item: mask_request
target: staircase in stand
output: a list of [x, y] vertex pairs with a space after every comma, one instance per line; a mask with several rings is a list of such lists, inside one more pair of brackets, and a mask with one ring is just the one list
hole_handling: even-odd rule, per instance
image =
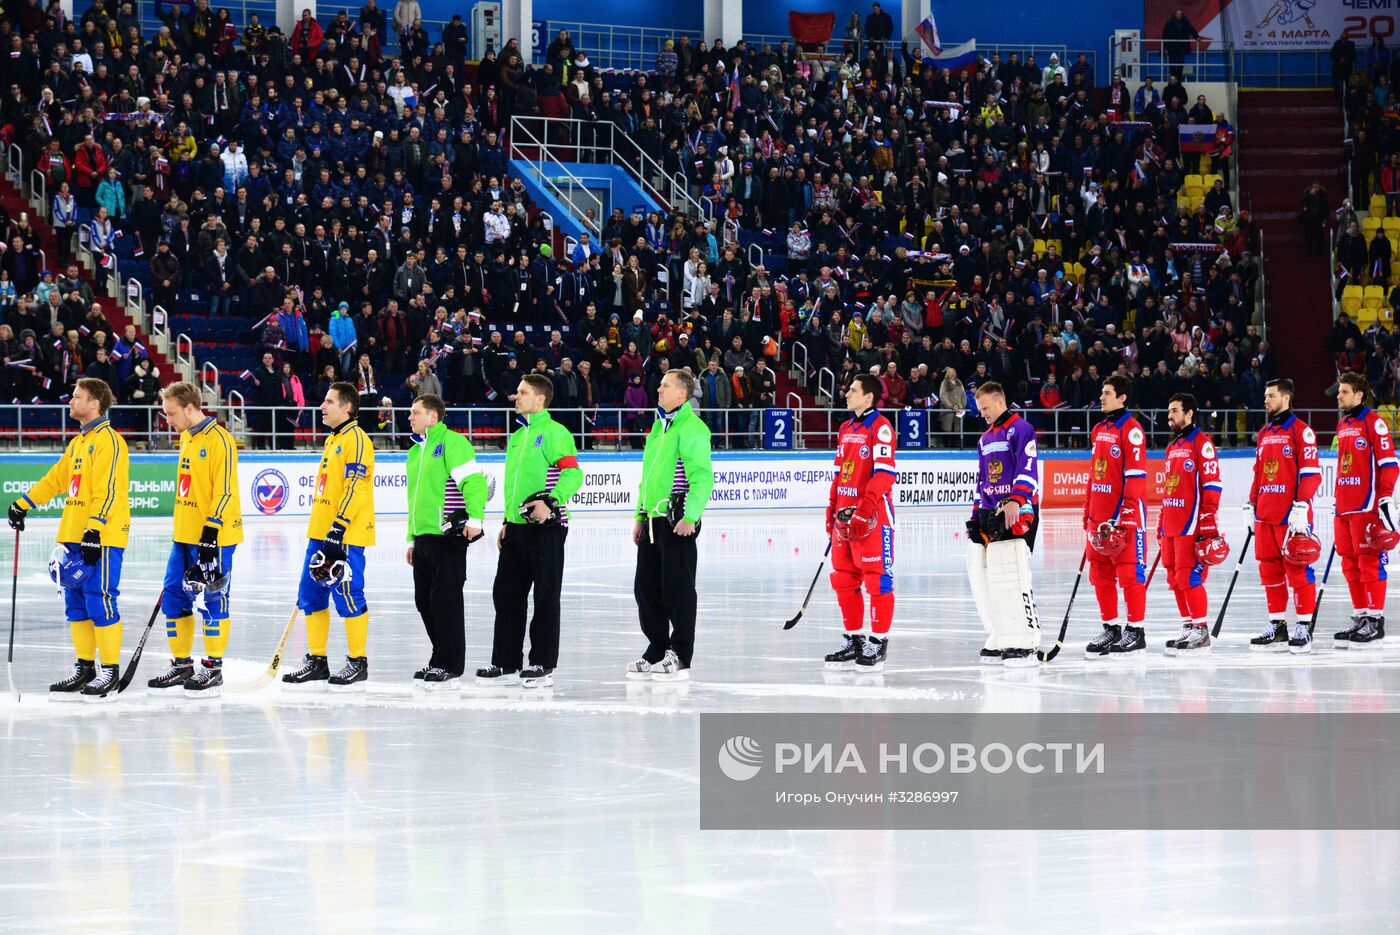
[[[105, 275], [101, 285], [95, 276], [79, 262], [80, 275], [87, 281], [106, 318], [113, 326], [115, 333], [109, 336], [109, 348], [121, 337], [127, 325], [135, 325], [139, 341], [145, 346], [154, 366], [160, 370], [160, 384], [165, 385], [179, 380], [169, 349], [159, 350], [144, 329], [141, 322], [133, 321], [128, 314], [124, 304], [106, 294], [109, 284]], [[56, 269], [58, 254], [56, 234], [39, 210], [19, 192], [8, 178], [0, 176], [0, 201], [13, 219], [22, 212], [28, 214], [31, 225], [39, 236], [40, 247], [51, 269]]]
[[834, 447], [834, 439], [829, 433], [841, 420], [831, 421], [823, 411], [829, 407], [817, 399], [795, 379], [785, 364], [774, 369], [776, 378], [775, 407], [789, 407], [789, 394], [794, 392], [801, 401], [801, 407], [795, 407], [796, 434], [799, 441], [799, 447], [815, 449]]
[[1294, 379], [1301, 404], [1320, 399], [1323, 390], [1333, 382], [1335, 371], [1330, 355], [1320, 349], [1333, 319], [1329, 257], [1306, 255], [1298, 218], [1304, 191], [1315, 179], [1326, 188], [1335, 207], [1348, 197], [1342, 141], [1344, 121], [1341, 108], [1331, 90], [1241, 91], [1238, 98], [1242, 200], [1264, 233], [1264, 276], [1266, 283], [1268, 339], [1276, 358], [1279, 375]]

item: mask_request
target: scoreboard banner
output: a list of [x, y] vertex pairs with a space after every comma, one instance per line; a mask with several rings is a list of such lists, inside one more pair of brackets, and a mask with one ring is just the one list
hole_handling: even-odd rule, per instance
[[1387, 40], [1395, 35], [1400, 9], [1392, 0], [1144, 0], [1144, 35], [1151, 40], [1161, 39], [1164, 24], [1179, 8], [1206, 42], [1206, 48], [1219, 48], [1222, 43], [1231, 43], [1238, 51], [1279, 51], [1328, 49], [1340, 38], [1350, 38], [1362, 52], [1370, 43], [1373, 34]]

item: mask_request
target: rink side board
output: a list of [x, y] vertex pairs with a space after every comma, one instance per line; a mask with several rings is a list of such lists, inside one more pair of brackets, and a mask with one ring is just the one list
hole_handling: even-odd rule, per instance
[[[720, 451], [713, 458], [716, 481], [710, 510], [812, 509], [824, 506], [835, 467], [831, 451], [816, 450], [763, 453]], [[239, 454], [240, 491], [245, 522], [264, 516], [308, 516], [320, 457], [313, 453], [243, 452]], [[977, 465], [975, 451], [909, 451], [898, 454], [899, 477], [894, 492], [896, 509], [970, 506]], [[569, 507], [576, 512], [631, 512], [640, 477], [641, 453], [584, 451], [578, 455], [586, 480]], [[131, 459], [132, 516], [168, 516], [172, 512], [175, 478], [174, 453], [132, 453]], [[1083, 452], [1041, 452], [1042, 504], [1047, 508], [1081, 508], [1092, 465]], [[375, 503], [377, 515], [406, 514], [407, 494], [404, 451], [385, 451], [376, 454]], [[57, 458], [56, 452], [0, 453], [0, 495], [8, 502], [27, 490]], [[1219, 452], [1225, 490], [1222, 507], [1237, 507], [1245, 501], [1250, 483], [1254, 453], [1250, 449]], [[487, 514], [502, 512], [503, 452], [483, 452], [477, 457], [491, 484]], [[1149, 452], [1149, 504], [1160, 499], [1162, 451]], [[1324, 491], [1332, 490], [1336, 454], [1321, 452]], [[63, 503], [60, 497], [36, 513], [56, 516]], [[1330, 497], [1318, 496], [1319, 506], [1330, 502]]]

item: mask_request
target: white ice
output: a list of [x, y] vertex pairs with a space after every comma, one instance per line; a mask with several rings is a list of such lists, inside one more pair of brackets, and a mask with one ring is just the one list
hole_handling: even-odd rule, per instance
[[[0, 701], [0, 932], [432, 932], [447, 924], [471, 932], [1076, 932], [1255, 932], [1394, 931], [1400, 903], [1400, 835], [1389, 832], [958, 832], [702, 832], [698, 830], [698, 712], [979, 711], [1395, 711], [1395, 651], [1342, 654], [1327, 645], [1349, 608], [1338, 568], [1332, 571], [1313, 657], [1250, 656], [1244, 644], [1262, 625], [1262, 594], [1252, 560], [1246, 562], [1217, 650], [1208, 662], [1177, 662], [1159, 655], [1178, 623], [1160, 570], [1149, 600], [1150, 657], [1135, 666], [1084, 662], [1081, 649], [1097, 628], [1092, 590], [1081, 587], [1064, 653], [1042, 671], [1012, 672], [976, 665], [982, 635], [962, 573], [962, 509], [902, 512], [896, 539], [897, 616], [886, 674], [859, 684], [825, 678], [820, 657], [839, 642], [836, 609], [824, 579], [799, 627], [784, 633], [822, 554], [820, 516], [806, 512], [714, 513], [700, 538], [700, 619], [693, 684], [667, 689], [625, 683], [622, 668], [642, 651], [632, 594], [633, 555], [626, 516], [578, 518], [569, 534], [561, 663], [552, 692], [484, 691], [469, 685], [459, 698], [414, 694], [408, 677], [428, 656], [403, 555], [402, 518], [383, 517], [368, 568], [371, 682], [364, 697], [288, 697], [275, 688], [206, 705], [168, 704], [133, 690], [111, 706], [49, 704], [43, 691], [72, 661], [60, 603], [44, 573], [55, 524], [34, 521], [22, 541], [15, 676], [24, 699]], [[236, 558], [229, 682], [251, 679], [266, 663], [292, 605], [304, 520], [256, 521]], [[1077, 513], [1047, 514], [1032, 567], [1047, 643], [1061, 620], [1082, 547]], [[122, 601], [129, 654], [156, 598], [167, 550], [168, 521], [138, 520], [126, 554]], [[484, 543], [468, 556], [468, 667], [489, 662], [494, 549]], [[166, 664], [162, 621], [152, 635], [137, 685]], [[1213, 614], [1234, 557], [1210, 579]], [[332, 625], [331, 656], [344, 655], [343, 629]], [[1243, 539], [1238, 517], [1227, 516], [1231, 544]], [[298, 629], [288, 659], [305, 651]]]

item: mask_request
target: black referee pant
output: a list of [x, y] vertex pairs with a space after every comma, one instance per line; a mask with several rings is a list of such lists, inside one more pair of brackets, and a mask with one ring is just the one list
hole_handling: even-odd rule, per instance
[[493, 589], [495, 616], [492, 664], [508, 671], [521, 669], [526, 628], [527, 603], [533, 587], [534, 612], [529, 624], [530, 649], [529, 664], [553, 670], [557, 665], [560, 633], [560, 601], [567, 529], [562, 523], [528, 524], [506, 522]]
[[634, 588], [642, 631], [649, 641], [643, 659], [652, 664], [660, 662], [668, 649], [673, 650], [684, 668], [690, 666], [694, 642], [697, 601], [695, 585], [699, 528], [689, 537], [676, 535], [670, 522], [662, 517], [644, 522], [642, 538], [639, 543]]
[[433, 648], [429, 665], [459, 677], [464, 673], [465, 649], [463, 589], [465, 575], [466, 539], [460, 536], [420, 535], [413, 539], [413, 562], [414, 600]]

